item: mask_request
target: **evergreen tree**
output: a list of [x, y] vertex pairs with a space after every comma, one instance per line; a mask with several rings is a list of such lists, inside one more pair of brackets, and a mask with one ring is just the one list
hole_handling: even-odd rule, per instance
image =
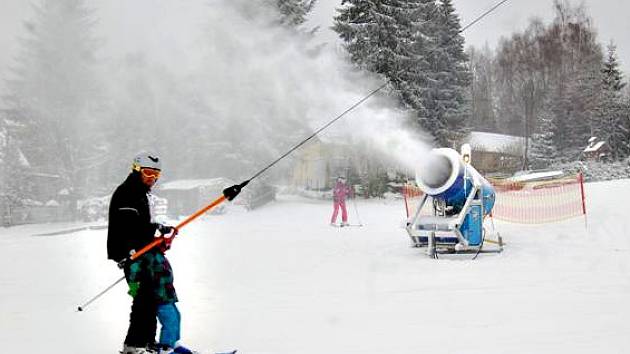
[[372, 72], [381, 74], [394, 83], [401, 81], [403, 72], [407, 70], [412, 70], [421, 48], [422, 50], [420, 37], [423, 33], [413, 33], [420, 28], [421, 15], [427, 11], [421, 1], [375, 0], [342, 0], [342, 8], [336, 9], [339, 13], [335, 18], [334, 29], [345, 43], [352, 61], [360, 67]]
[[547, 102], [539, 112], [537, 118], [537, 127], [531, 138], [531, 145], [529, 149], [529, 154], [528, 159], [532, 168], [538, 169], [541, 168], [546, 168], [553, 164], [553, 163], [558, 156], [558, 151], [555, 145], [555, 137], [557, 129], [554, 123], [554, 115], [549, 104]]
[[602, 103], [596, 112], [597, 117], [601, 123], [601, 128], [596, 135], [608, 143], [611, 149], [611, 157], [614, 161], [626, 158], [630, 155], [630, 109], [629, 105], [618, 98], [609, 91], [605, 91]]
[[8, 170], [7, 161], [7, 141], [8, 136], [7, 131], [5, 125], [6, 124], [4, 119], [0, 117], [0, 219], [4, 215], [4, 211], [6, 207], [7, 182], [7, 174]]
[[[28, 163], [20, 151], [16, 137], [21, 128], [20, 125], [11, 119], [11, 115], [9, 112], [6, 119], [0, 119], [0, 226], [4, 223], [10, 222], [10, 209], [17, 206], [22, 206], [25, 200], [33, 198], [32, 192], [34, 185], [31, 180], [23, 178], [29, 171]], [[9, 216], [9, 218], [3, 220], [4, 216]]]
[[619, 67], [619, 63], [617, 57], [616, 51], [616, 47], [612, 41], [607, 48], [608, 54], [604, 63], [604, 67], [602, 69], [604, 90], [605, 89], [609, 91], [621, 92], [626, 85], [623, 81], [623, 76]]
[[433, 132], [441, 146], [450, 146], [459, 141], [469, 131], [469, 102], [467, 98], [468, 88], [471, 83], [471, 75], [467, 64], [468, 58], [464, 50], [464, 38], [460, 35], [461, 28], [460, 21], [451, 0], [440, 0], [435, 18], [435, 47], [431, 52], [430, 58], [431, 62], [431, 81], [429, 94], [423, 101], [432, 125], [437, 125], [440, 129]]
[[477, 130], [489, 132], [497, 132], [497, 127], [496, 118], [494, 110], [495, 103], [494, 88], [495, 83], [494, 70], [494, 56], [487, 43], [481, 51], [474, 48], [469, 48], [469, 54], [472, 78], [471, 89], [471, 127]]
[[563, 108], [565, 112], [565, 123], [563, 153], [567, 158], [572, 159], [578, 158], [587, 144], [589, 138], [594, 135], [596, 130], [594, 118], [597, 108], [601, 103], [601, 77], [599, 71], [599, 66], [593, 63], [598, 63], [600, 57], [596, 53], [597, 58], [592, 61], [586, 59], [579, 67], [575, 74], [575, 79], [567, 85], [566, 94], [567, 100]]
[[[5, 102], [9, 112], [18, 125], [22, 127], [19, 136], [14, 136], [17, 146], [28, 159], [34, 172], [60, 176], [68, 190], [85, 184], [86, 172], [81, 170], [86, 158], [98, 150], [99, 144], [92, 133], [96, 131], [95, 110], [99, 91], [94, 71], [95, 63], [94, 54], [97, 44], [91, 33], [93, 22], [91, 12], [85, 6], [83, 0], [42, 0], [37, 8], [35, 21], [25, 23], [25, 34], [22, 50], [8, 83], [9, 93]], [[46, 198], [52, 196], [32, 196]]]
[[434, 40], [431, 36], [435, 29], [434, 25], [436, 6], [433, 0], [401, 1], [393, 0], [378, 1], [373, 0], [342, 0], [342, 6], [338, 11], [333, 28], [344, 42], [352, 62], [362, 69], [382, 75], [391, 85], [393, 93], [399, 98], [403, 106], [416, 112], [418, 125], [432, 133], [443, 130], [445, 125], [438, 122], [432, 122], [426, 112], [423, 100], [429, 99], [430, 66], [427, 54], [434, 46]]
[[317, 0], [275, 0], [276, 5], [282, 15], [281, 22], [283, 24], [295, 27], [302, 25], [306, 22], [308, 13], [312, 10]]
[[611, 42], [608, 47], [608, 54], [601, 70], [603, 88], [598, 106], [595, 110], [595, 115], [596, 135], [608, 143], [611, 149], [611, 157], [616, 160], [625, 158], [630, 156], [630, 112], [628, 101], [623, 98], [623, 90], [626, 84], [623, 80], [623, 76], [619, 68], [619, 64], [617, 60], [616, 49], [615, 45]]
[[416, 112], [418, 126], [433, 135], [439, 146], [450, 146], [461, 139], [468, 129], [469, 105], [469, 95], [468, 88], [471, 78], [467, 65], [467, 57], [463, 49], [464, 38], [458, 34], [461, 28], [459, 19], [450, 0], [445, 0], [438, 4], [433, 0], [400, 1], [392, 0], [343, 0], [333, 28], [344, 42], [353, 62], [363, 69], [383, 75], [405, 107]]

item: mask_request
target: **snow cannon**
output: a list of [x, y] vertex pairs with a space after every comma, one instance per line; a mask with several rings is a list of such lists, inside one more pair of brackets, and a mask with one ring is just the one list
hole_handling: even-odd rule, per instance
[[[495, 202], [495, 191], [493, 187], [470, 163], [470, 150], [469, 146], [463, 146], [461, 155], [455, 150], [448, 148], [433, 149], [416, 172], [416, 183], [424, 194], [416, 211], [407, 221], [407, 231], [415, 247], [427, 247], [427, 254], [434, 256], [438, 253], [454, 253], [481, 252], [485, 240], [484, 219], [491, 212]], [[429, 199], [433, 202], [427, 205]], [[501, 248], [503, 243], [499, 242]]]

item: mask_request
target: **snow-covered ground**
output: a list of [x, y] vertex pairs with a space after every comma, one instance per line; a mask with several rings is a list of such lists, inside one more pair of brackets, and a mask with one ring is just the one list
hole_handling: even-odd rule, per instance
[[[286, 197], [253, 212], [233, 212], [198, 220], [186, 227], [168, 255], [174, 268], [183, 319], [183, 341], [192, 347], [207, 350], [236, 348], [243, 354], [399, 353], [627, 353], [630, 347], [630, 220], [627, 203], [630, 199], [630, 179], [587, 184], [588, 229], [580, 218], [560, 223], [535, 226], [495, 223], [508, 245], [501, 255], [483, 255], [473, 262], [467, 258], [433, 260], [409, 246], [409, 240], [401, 225], [405, 211], [401, 200], [356, 201], [363, 227], [333, 228], [328, 225], [332, 203]], [[87, 230], [68, 235], [31, 236], [77, 226], [68, 224], [32, 225], [0, 229], [0, 342], [5, 353], [117, 353], [125, 336], [130, 300], [122, 283], [81, 313], [75, 311], [78, 306], [122, 275], [115, 265], [105, 259], [106, 230]], [[355, 210], [350, 202], [351, 221], [357, 223]]]

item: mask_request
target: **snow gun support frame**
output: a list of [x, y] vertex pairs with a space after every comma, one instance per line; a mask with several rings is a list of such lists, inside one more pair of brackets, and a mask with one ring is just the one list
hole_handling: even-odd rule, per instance
[[[470, 152], [462, 158], [454, 149], [434, 149], [431, 153], [430, 161], [438, 163], [429, 168], [433, 173], [429, 176], [423, 171], [419, 171], [416, 176], [416, 181], [424, 193], [414, 214], [407, 220], [406, 229], [412, 242], [413, 247], [426, 248], [426, 254], [436, 259], [438, 254], [450, 253], [464, 254], [497, 253], [503, 250], [502, 238], [498, 233], [494, 233], [494, 240], [487, 237], [489, 233], [483, 226], [485, 216], [489, 215], [494, 205], [495, 192], [493, 187], [473, 168], [468, 163], [470, 159]], [[422, 210], [431, 198], [430, 216], [425, 214]]]

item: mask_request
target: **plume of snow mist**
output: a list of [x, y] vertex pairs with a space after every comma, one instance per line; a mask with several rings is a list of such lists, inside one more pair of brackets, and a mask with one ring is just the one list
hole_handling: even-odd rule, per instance
[[[119, 24], [119, 40], [110, 41], [114, 47], [127, 52], [123, 60], [115, 61], [109, 73], [111, 84], [120, 118], [117, 124], [131, 132], [150, 129], [150, 134], [130, 136], [135, 145], [156, 147], [156, 141], [178, 141], [174, 146], [164, 147], [166, 161], [175, 161], [170, 170], [195, 171], [200, 177], [231, 171], [232, 177], [249, 175], [277, 157], [349, 108], [383, 83], [381, 79], [356, 69], [329, 45], [323, 44], [302, 31], [280, 25], [274, 1], [217, 0], [163, 1], [136, 0], [132, 2], [107, 3], [111, 20]], [[406, 114], [395, 101], [386, 97], [384, 89], [317, 136], [321, 140], [368, 147], [369, 152], [412, 171], [427, 150], [426, 137], [411, 132]], [[152, 123], [150, 127], [145, 126], [149, 119]]]
[[[258, 149], [267, 150], [276, 155], [336, 117], [382, 84], [380, 80], [358, 71], [329, 47], [320, 45], [303, 33], [277, 25], [277, 14], [263, 2], [256, 3], [240, 0], [213, 0], [207, 31], [207, 51], [201, 89], [214, 111], [213, 119], [224, 122], [239, 121], [241, 126], [256, 127], [256, 131], [248, 132], [257, 145]], [[428, 149], [427, 138], [404, 128], [408, 121], [405, 113], [391, 100], [380, 94], [368, 100], [323, 132], [318, 138], [325, 141], [363, 143], [406, 168], [414, 170], [418, 162]]]

